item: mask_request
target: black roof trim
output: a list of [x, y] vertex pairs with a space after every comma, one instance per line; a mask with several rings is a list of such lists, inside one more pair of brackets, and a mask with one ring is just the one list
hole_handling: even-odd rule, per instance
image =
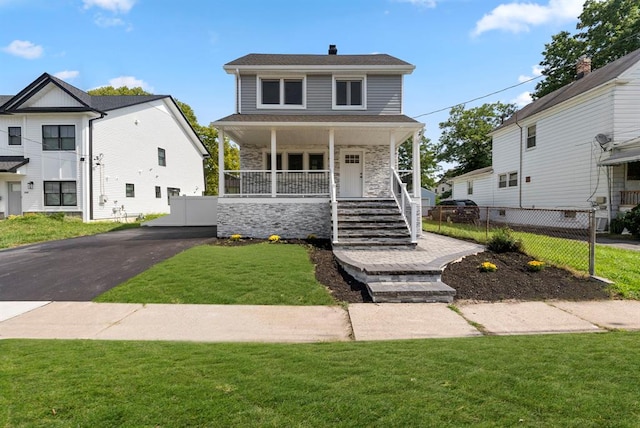
[[28, 163], [29, 163], [29, 159], [22, 156], [0, 156], [0, 172], [7, 172], [16, 173], [18, 168]]

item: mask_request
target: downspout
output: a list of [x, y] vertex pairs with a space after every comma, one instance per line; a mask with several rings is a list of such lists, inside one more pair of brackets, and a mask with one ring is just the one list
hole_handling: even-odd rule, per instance
[[89, 171], [89, 220], [94, 220], [94, 206], [93, 173], [93, 121], [104, 118], [106, 113], [100, 112], [100, 116], [89, 120]]
[[241, 91], [241, 82], [239, 70], [236, 68], [235, 72], [236, 76], [236, 81], [237, 89], [236, 94], [237, 92], [237, 97], [236, 112], [241, 115], [241, 104], [242, 100]]
[[518, 123], [517, 112], [515, 114], [515, 123], [519, 128], [519, 135], [520, 139], [519, 146], [519, 168], [518, 175], [519, 183], [518, 187], [519, 195], [519, 208], [522, 208], [522, 194], [523, 182], [522, 178], [523, 154], [523, 137], [522, 133], [524, 128]]

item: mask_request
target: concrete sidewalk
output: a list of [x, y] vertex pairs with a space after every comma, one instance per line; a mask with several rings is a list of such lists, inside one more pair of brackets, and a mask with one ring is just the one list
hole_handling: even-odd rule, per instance
[[339, 306], [266, 306], [223, 305], [113, 304], [86, 302], [0, 302], [0, 338], [128, 340], [154, 340], [216, 342], [278, 342], [299, 343], [308, 342], [388, 340], [499, 335], [587, 332], [605, 332], [611, 330], [640, 330], [640, 301], [613, 301], [579, 302], [550, 301], [545, 302], [479, 303], [459, 302], [454, 309], [444, 304], [352, 304], [346, 309]]

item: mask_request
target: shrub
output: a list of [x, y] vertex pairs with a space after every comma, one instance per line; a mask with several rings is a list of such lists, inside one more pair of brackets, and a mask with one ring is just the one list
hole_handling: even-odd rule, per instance
[[624, 219], [624, 225], [629, 231], [631, 233], [636, 237], [640, 238], [640, 203], [630, 211], [625, 214]]
[[514, 237], [512, 231], [508, 227], [504, 227], [495, 231], [492, 236], [488, 243], [487, 248], [492, 251], [498, 253], [513, 252], [517, 252], [521, 250], [522, 246], [522, 242]]
[[624, 217], [619, 217], [611, 220], [610, 225], [610, 233], [617, 234], [621, 234], [625, 227], [625, 222]]
[[493, 272], [497, 271], [497, 266], [491, 262], [485, 261], [479, 267], [480, 271], [483, 272]]
[[541, 261], [534, 260], [527, 263], [527, 270], [531, 272], [537, 272], [543, 270], [545, 267], [545, 263]]

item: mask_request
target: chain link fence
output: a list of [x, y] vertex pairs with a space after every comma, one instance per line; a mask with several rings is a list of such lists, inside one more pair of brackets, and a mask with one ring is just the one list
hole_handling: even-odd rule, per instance
[[432, 208], [426, 217], [425, 230], [441, 233], [456, 237], [472, 239], [485, 243], [489, 241], [494, 231], [506, 227], [512, 230], [515, 238], [521, 241], [524, 252], [535, 259], [592, 275], [595, 271], [594, 251], [595, 247], [595, 211], [587, 210], [539, 209], [500, 207], [488, 207], [447, 205], [440, 205]]

